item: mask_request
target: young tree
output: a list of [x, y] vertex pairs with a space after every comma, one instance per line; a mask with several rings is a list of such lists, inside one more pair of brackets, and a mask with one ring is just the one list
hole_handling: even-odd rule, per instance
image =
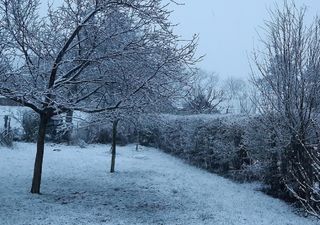
[[[62, 6], [55, 10], [50, 9], [46, 17], [40, 17], [38, 12], [39, 0], [0, 0], [0, 15], [1, 63], [6, 70], [0, 74], [0, 94], [32, 109], [40, 115], [37, 149], [31, 193], [40, 193], [40, 189], [45, 136], [48, 121], [57, 115], [76, 110], [91, 113], [109, 111], [134, 105], [145, 89], [155, 87], [149, 84], [165, 79], [168, 70], [174, 70], [177, 66], [186, 65], [194, 62], [194, 52], [196, 45], [196, 36], [189, 42], [179, 43], [178, 37], [171, 32], [172, 25], [167, 19], [170, 12], [159, 0], [125, 1], [121, 0], [85, 1], [74, 0], [65, 0]], [[144, 58], [145, 69], [149, 72], [139, 76], [130, 76], [132, 66], [140, 60]], [[112, 73], [117, 65], [126, 65], [123, 80]], [[110, 99], [110, 96], [115, 95], [122, 91], [121, 98]], [[143, 67], [139, 62], [141, 72]]]
[[[178, 63], [172, 69], [170, 63], [164, 66], [165, 69], [163, 75], [159, 74], [155, 80], [142, 88], [140, 92], [135, 95], [135, 98], [130, 101], [133, 104], [127, 104], [126, 107], [119, 108], [112, 111], [103, 112], [92, 115], [90, 123], [102, 125], [106, 125], [112, 122], [112, 128], [111, 167], [110, 171], [111, 173], [115, 172], [116, 150], [117, 131], [118, 123], [121, 126], [129, 123], [138, 125], [138, 120], [140, 116], [146, 117], [151, 114], [155, 117], [155, 114], [171, 112], [173, 108], [173, 103], [177, 98], [181, 98], [182, 96], [180, 92], [186, 85], [188, 81], [190, 73], [185, 73], [184, 69]], [[148, 64], [143, 64], [144, 60], [140, 58], [134, 65], [126, 64], [118, 65], [112, 73], [116, 77], [122, 80], [117, 82], [117, 85], [121, 84], [122, 89], [118, 89], [118, 87], [112, 87], [109, 89], [110, 95], [107, 100], [112, 102], [116, 102], [128, 95], [126, 89], [131, 85], [127, 83], [128, 81], [132, 82], [132, 79], [128, 78], [128, 73], [122, 74], [123, 71], [129, 70], [129, 68], [125, 69], [124, 67], [129, 65], [131, 69], [129, 76], [137, 77], [138, 76], [146, 76], [147, 78], [150, 72], [147, 65], [150, 65], [150, 60], [145, 61]]]
[[318, 18], [309, 26], [305, 25], [305, 8], [298, 9], [295, 5], [285, 2], [283, 8], [278, 7], [271, 12], [271, 20], [267, 22], [265, 26], [266, 38], [263, 42], [264, 46], [264, 51], [256, 51], [254, 55], [254, 60], [253, 81], [259, 92], [259, 110], [264, 115], [265, 121], [269, 128], [274, 131], [275, 136], [283, 143], [288, 143], [278, 155], [278, 159], [281, 165], [279, 168], [284, 183], [288, 190], [298, 199], [308, 212], [319, 217], [320, 209], [320, 192], [319, 188], [320, 178], [320, 173], [319, 136], [317, 131], [318, 115], [316, 104], [319, 95], [320, 73], [320, 22]]

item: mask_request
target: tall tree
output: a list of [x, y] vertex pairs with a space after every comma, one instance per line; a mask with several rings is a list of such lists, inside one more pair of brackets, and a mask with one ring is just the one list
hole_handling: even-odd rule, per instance
[[[120, 0], [89, 1], [65, 0], [61, 7], [51, 9], [45, 17], [40, 17], [38, 9], [40, 0], [0, 0], [0, 10], [1, 22], [0, 26], [1, 52], [1, 62], [5, 65], [6, 71], [0, 74], [0, 94], [9, 98], [32, 109], [40, 115], [39, 130], [37, 144], [37, 149], [31, 193], [40, 193], [40, 189], [45, 136], [48, 121], [56, 115], [76, 110], [91, 113], [102, 112], [127, 107], [134, 104], [140, 93], [156, 80], [163, 80], [167, 70], [173, 69], [177, 66], [187, 65], [194, 62], [194, 52], [196, 45], [196, 37], [189, 42], [179, 43], [178, 37], [172, 33], [172, 25], [167, 19], [170, 12], [159, 0], [126, 1]], [[150, 73], [139, 76], [130, 76], [130, 65], [137, 63], [142, 58], [144, 63], [150, 62], [145, 69]], [[126, 82], [119, 82], [119, 78], [112, 74], [116, 65], [126, 64], [124, 74], [128, 75], [123, 78]], [[115, 95], [125, 90], [125, 94], [115, 100], [109, 100], [111, 95]]]
[[320, 22], [318, 18], [309, 26], [305, 25], [305, 8], [298, 9], [294, 4], [285, 3], [283, 7], [277, 7], [271, 13], [271, 19], [265, 25], [266, 38], [263, 42], [265, 49], [255, 52], [254, 57], [253, 81], [259, 92], [259, 107], [260, 111], [264, 116], [266, 123], [282, 143], [287, 143], [282, 147], [283, 151], [278, 154], [278, 159], [282, 166], [279, 169], [282, 175], [284, 184], [287, 188], [301, 203], [309, 213], [319, 216], [320, 210], [320, 193], [319, 189], [320, 177], [319, 136], [317, 131], [319, 122], [316, 103], [319, 96], [320, 80]]

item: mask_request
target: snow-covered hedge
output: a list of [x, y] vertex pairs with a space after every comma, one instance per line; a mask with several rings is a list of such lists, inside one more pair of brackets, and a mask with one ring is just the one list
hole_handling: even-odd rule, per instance
[[246, 116], [232, 115], [225, 116], [221, 115], [174, 116], [169, 115], [163, 115], [160, 117], [149, 117], [140, 121], [139, 136], [140, 144], [157, 147], [168, 153], [175, 155], [187, 161], [192, 164], [204, 169], [227, 176], [239, 181], [257, 180], [264, 181], [268, 186], [268, 192], [274, 195], [276, 194], [280, 197], [288, 194], [281, 182], [281, 175], [278, 169], [278, 162], [275, 154], [281, 152], [279, 143], [275, 141], [272, 132], [265, 127], [261, 122], [261, 118], [257, 117], [250, 118]]
[[[233, 115], [228, 116], [218, 115], [214, 116], [210, 115], [182, 116], [163, 115], [160, 117], [155, 116], [143, 118], [140, 122], [139, 133], [139, 140], [140, 144], [156, 147], [185, 160], [189, 163], [205, 169], [231, 178], [235, 180], [242, 181], [261, 180], [265, 185], [265, 191], [270, 194], [276, 197], [292, 201], [296, 200], [295, 196], [290, 192], [288, 187], [295, 187], [297, 183], [294, 179], [289, 180], [286, 171], [285, 162], [287, 161], [285, 152], [288, 150], [287, 133], [284, 129], [275, 131], [265, 124], [263, 117], [258, 116], [252, 117]], [[274, 132], [282, 132], [280, 135]]]
[[[74, 128], [73, 134], [73, 138], [76, 143], [78, 139], [79, 140], [83, 140], [87, 143], [98, 143], [102, 144], [111, 143], [112, 139], [112, 121], [107, 120], [103, 123], [99, 123], [95, 122], [85, 121], [77, 128]], [[117, 129], [117, 144], [121, 145], [125, 145], [130, 143], [137, 142], [137, 129], [136, 124], [126, 121], [120, 120]]]
[[210, 171], [231, 176], [237, 179], [258, 179], [258, 174], [260, 177], [260, 170], [255, 175], [253, 172], [258, 166], [258, 161], [251, 157], [244, 144], [244, 136], [246, 128], [249, 123], [249, 119], [244, 116], [199, 115], [197, 116], [180, 116], [164, 115], [159, 118], [154, 118], [141, 121], [140, 136], [140, 144], [149, 145], [157, 147], [169, 153], [177, 156], [186, 160], [192, 164]]

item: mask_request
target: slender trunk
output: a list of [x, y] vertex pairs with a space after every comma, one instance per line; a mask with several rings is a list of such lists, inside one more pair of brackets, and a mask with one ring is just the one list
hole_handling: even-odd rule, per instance
[[112, 174], [115, 170], [115, 165], [116, 151], [116, 141], [117, 129], [117, 125], [119, 121], [118, 119], [117, 119], [113, 121], [112, 136], [112, 150], [111, 163], [111, 167], [110, 171]]
[[44, 147], [46, 130], [47, 124], [49, 119], [47, 115], [45, 114], [40, 114], [40, 121], [38, 134], [37, 145], [37, 149], [34, 167], [34, 171], [33, 178], [32, 182], [31, 193], [40, 194], [41, 177], [42, 173], [42, 168], [44, 151]]
[[69, 145], [70, 145], [72, 140], [71, 141], [72, 137], [73, 127], [72, 120], [73, 122], [73, 110], [69, 110], [66, 115], [66, 119], [67, 129], [68, 129], [66, 133], [66, 138]]

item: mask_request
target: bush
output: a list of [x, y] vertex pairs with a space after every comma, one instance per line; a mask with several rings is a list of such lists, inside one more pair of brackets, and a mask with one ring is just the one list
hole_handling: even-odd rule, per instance
[[139, 131], [140, 137], [140, 144], [155, 146], [169, 153], [177, 156], [186, 160], [192, 164], [210, 171], [226, 175], [232, 170], [239, 168], [245, 163], [248, 156], [247, 154], [239, 154], [242, 144], [242, 137], [244, 132], [244, 128], [241, 124], [245, 122], [244, 118], [239, 121], [229, 120], [229, 117], [204, 115], [198, 116], [172, 116], [167, 115], [162, 118], [156, 118], [140, 121], [141, 127]]
[[23, 140], [29, 142], [36, 142], [38, 133], [38, 130], [40, 118], [39, 114], [36, 113], [28, 110], [23, 113], [22, 120], [22, 126], [24, 130]]
[[[88, 143], [99, 143], [104, 144], [111, 143], [112, 139], [112, 122], [106, 118], [106, 122], [102, 124], [100, 123], [93, 123], [83, 122], [80, 126], [80, 128], [74, 129], [74, 133], [72, 138], [74, 143], [78, 140], [82, 140]], [[138, 133], [135, 125], [129, 122], [120, 120], [118, 124], [117, 131], [117, 144], [124, 145], [135, 142], [137, 141]]]

